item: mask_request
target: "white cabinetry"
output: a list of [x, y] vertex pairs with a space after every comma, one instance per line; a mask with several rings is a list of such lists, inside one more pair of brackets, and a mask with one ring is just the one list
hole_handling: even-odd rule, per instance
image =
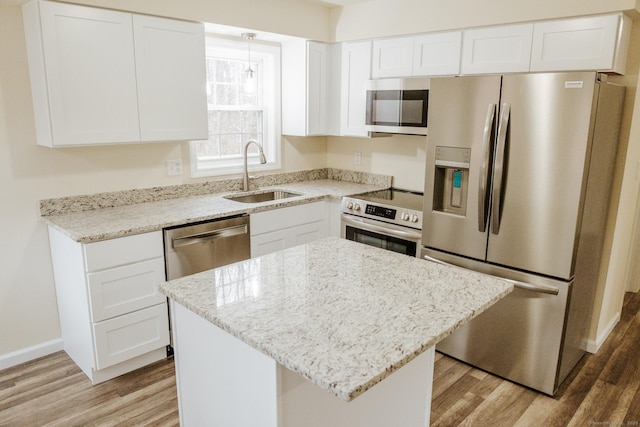
[[412, 76], [413, 70], [414, 36], [408, 37], [401, 37], [385, 39], [377, 39], [373, 41], [372, 64], [371, 74], [373, 78], [401, 77], [406, 76]]
[[598, 70], [603, 71], [610, 71], [623, 74], [625, 69], [631, 23], [630, 18], [622, 14], [585, 17], [535, 23], [534, 28], [530, 71]]
[[338, 78], [334, 72], [334, 50], [340, 46], [306, 40], [295, 40], [282, 43], [282, 134], [297, 136], [328, 135], [337, 132], [337, 126], [332, 119], [331, 113], [339, 96], [330, 89], [336, 85], [334, 80]]
[[93, 243], [83, 244], [74, 241], [50, 226], [49, 233], [60, 320], [64, 349], [94, 384], [102, 382], [166, 357], [166, 347], [169, 343], [169, 330], [166, 298], [158, 290], [159, 284], [165, 280], [162, 233], [154, 232]]
[[470, 74], [528, 72], [530, 61], [533, 30], [533, 23], [463, 30], [461, 74]]
[[250, 214], [251, 247], [251, 257], [255, 257], [327, 237], [328, 233], [328, 228], [324, 201], [310, 203]]
[[367, 82], [371, 76], [371, 41], [362, 41], [360, 42], [347, 42], [342, 44], [341, 67], [341, 73], [342, 83], [340, 92], [341, 94], [341, 103], [340, 110], [341, 114], [340, 123], [340, 135], [347, 136], [355, 136], [366, 137], [370, 134], [365, 128], [366, 104], [366, 90]]
[[450, 32], [420, 35], [415, 37], [414, 41], [413, 64], [412, 74], [415, 76], [426, 76], [457, 75], [460, 71], [460, 60], [462, 41], [462, 32], [461, 31]]
[[341, 237], [341, 199], [339, 198], [335, 199], [333, 198], [325, 200], [326, 206], [328, 225], [328, 235], [334, 237]]
[[82, 6], [38, 0], [33, 0], [23, 6], [23, 13], [38, 144], [51, 147], [135, 142], [144, 141], [207, 138], [204, 50], [204, 29], [201, 23], [184, 22]]
[[208, 125], [206, 97], [205, 40], [203, 24], [148, 16], [133, 15], [133, 19], [141, 140], [146, 141], [208, 139]]
[[460, 71], [460, 59], [462, 40], [462, 32], [458, 31], [417, 35], [416, 36], [374, 40], [373, 45], [373, 56], [371, 73], [373, 78], [394, 77], [426, 76], [457, 75]]

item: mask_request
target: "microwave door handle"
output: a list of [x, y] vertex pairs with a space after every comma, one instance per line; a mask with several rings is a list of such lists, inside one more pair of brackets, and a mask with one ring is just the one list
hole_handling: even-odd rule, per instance
[[504, 168], [507, 133], [510, 117], [510, 109], [511, 105], [508, 103], [503, 103], [500, 118], [498, 130], [497, 151], [495, 160], [494, 171], [494, 176], [492, 192], [492, 211], [491, 230], [494, 235], [499, 233], [501, 213], [501, 202], [504, 172]]
[[496, 104], [489, 104], [485, 120], [483, 135], [483, 151], [484, 157], [480, 173], [480, 177], [478, 189], [478, 230], [483, 233], [486, 229], [488, 205], [487, 195], [487, 191], [489, 183], [489, 172], [491, 157], [492, 132], [496, 108]]

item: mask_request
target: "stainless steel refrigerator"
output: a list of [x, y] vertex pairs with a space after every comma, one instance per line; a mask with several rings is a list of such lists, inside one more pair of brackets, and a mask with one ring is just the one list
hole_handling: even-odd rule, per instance
[[425, 201], [421, 256], [426, 258], [506, 278], [515, 282], [514, 292], [439, 344], [437, 350], [502, 377], [552, 395], [584, 354], [602, 250], [624, 92], [623, 87], [607, 83], [595, 72], [561, 73], [445, 78], [431, 78], [429, 99]]

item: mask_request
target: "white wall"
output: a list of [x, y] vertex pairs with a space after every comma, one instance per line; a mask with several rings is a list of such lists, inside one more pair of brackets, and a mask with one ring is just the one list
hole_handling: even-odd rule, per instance
[[[24, 349], [58, 339], [60, 335], [46, 228], [39, 219], [38, 201], [46, 198], [176, 184], [189, 182], [189, 155], [187, 142], [160, 143], [98, 147], [53, 149], [36, 146], [28, 69], [20, 4], [25, 0], [0, 0], [0, 126], [0, 237], [0, 326], [0, 367]], [[105, 1], [75, 1], [81, 3], [239, 26], [259, 31], [274, 31], [290, 35], [326, 40], [329, 33], [329, 12], [321, 6], [288, 0], [274, 0], [267, 2], [252, 0], [219, 1], [213, 0], [153, 1], [135, 0]], [[326, 167], [326, 138], [283, 139], [282, 170], [287, 171]], [[182, 158], [186, 171], [182, 177], [166, 176], [165, 160]]]

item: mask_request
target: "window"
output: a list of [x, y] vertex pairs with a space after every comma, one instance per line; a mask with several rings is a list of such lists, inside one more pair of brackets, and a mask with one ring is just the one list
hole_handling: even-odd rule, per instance
[[262, 166], [259, 162], [257, 148], [252, 144], [249, 149], [249, 161], [252, 170], [280, 169], [280, 111], [280, 47], [251, 42], [251, 67], [254, 71], [254, 89], [247, 87], [245, 71], [248, 67], [248, 45], [246, 41], [234, 41], [207, 36], [206, 46], [207, 88], [209, 131], [209, 140], [192, 141], [190, 146], [191, 158], [191, 177], [219, 175], [242, 172], [244, 144], [254, 138], [263, 148], [268, 162]]

